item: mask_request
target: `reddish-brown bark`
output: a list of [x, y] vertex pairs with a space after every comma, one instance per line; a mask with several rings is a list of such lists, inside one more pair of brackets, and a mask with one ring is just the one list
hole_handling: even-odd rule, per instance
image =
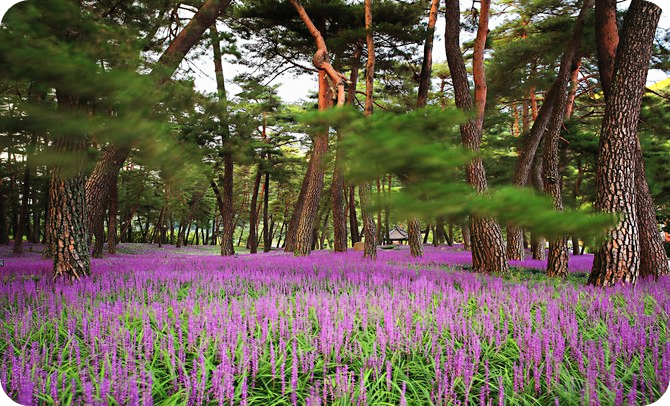
[[[470, 110], [474, 107], [475, 117], [461, 126], [461, 137], [463, 145], [468, 149], [478, 153], [480, 149], [487, 87], [485, 79], [483, 58], [488, 29], [489, 8], [490, 0], [482, 0], [479, 15], [479, 21], [473, 56], [473, 73], [475, 85], [475, 96], [474, 105], [470, 92], [466, 68], [460, 48], [460, 13], [458, 1], [448, 1], [446, 14], [447, 18], [445, 38], [445, 45], [447, 60], [452, 77], [456, 103], [457, 107], [463, 110]], [[473, 269], [478, 272], [489, 272], [493, 273], [506, 272], [508, 268], [503, 238], [499, 224], [492, 218], [472, 216], [470, 225], [473, 263]], [[482, 159], [477, 157], [466, 166], [466, 177], [468, 182], [479, 193], [484, 193], [487, 189], [487, 181]]]
[[[336, 252], [346, 252], [347, 248], [346, 214], [344, 205], [345, 197], [345, 186], [343, 170], [343, 164], [344, 154], [340, 145], [341, 138], [339, 130], [337, 136], [338, 144], [336, 152], [332, 181], [331, 192], [331, 199], [333, 219], [333, 231], [334, 245], [333, 250]], [[358, 79], [358, 72], [360, 65], [360, 60], [362, 53], [362, 45], [357, 42], [355, 50], [352, 56], [351, 72], [349, 80], [349, 86], [347, 90], [347, 104], [352, 105], [355, 99], [356, 84]]]
[[[365, 76], [366, 83], [364, 115], [369, 118], [373, 113], [373, 100], [375, 59], [375, 55], [372, 26], [372, 19], [371, 0], [365, 0], [365, 18], [367, 57]], [[372, 213], [370, 209], [370, 195], [371, 185], [367, 182], [363, 182], [359, 187], [359, 197], [362, 215], [364, 231], [364, 258], [376, 259], [377, 253], [376, 227]]]

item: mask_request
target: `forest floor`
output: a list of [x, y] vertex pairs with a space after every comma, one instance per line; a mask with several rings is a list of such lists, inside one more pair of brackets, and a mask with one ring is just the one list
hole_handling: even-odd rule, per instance
[[571, 273], [567, 280], [545, 277], [543, 261], [513, 262], [510, 274], [503, 277], [469, 273], [470, 255], [459, 246], [426, 246], [424, 258], [412, 258], [407, 247], [379, 251], [377, 262], [362, 260], [362, 252], [333, 253], [319, 250], [304, 258], [278, 252], [222, 258], [214, 245], [181, 247], [121, 243], [117, 254], [92, 260], [92, 276], [77, 282], [51, 279], [51, 262], [41, 258], [41, 246], [26, 244], [23, 256], [12, 257], [11, 246], [0, 247], [0, 258], [6, 260], [0, 274], [0, 380], [6, 393], [22, 404], [115, 404], [366, 405], [429, 405], [470, 404], [526, 405], [531, 404], [648, 404], [659, 398], [670, 382], [670, 277], [640, 281], [637, 285], [602, 289], [584, 285], [593, 256], [570, 257]]

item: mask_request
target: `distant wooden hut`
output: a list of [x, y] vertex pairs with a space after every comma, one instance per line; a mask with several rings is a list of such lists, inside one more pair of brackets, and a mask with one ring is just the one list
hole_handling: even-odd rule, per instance
[[389, 237], [390, 241], [394, 244], [403, 244], [403, 241], [407, 241], [408, 237], [408, 232], [397, 226], [395, 226], [391, 229], [389, 233]]

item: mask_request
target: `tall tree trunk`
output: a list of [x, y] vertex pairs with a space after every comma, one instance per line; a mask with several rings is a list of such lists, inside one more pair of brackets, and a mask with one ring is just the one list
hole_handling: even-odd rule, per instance
[[427, 30], [424, 46], [424, 52], [421, 70], [419, 80], [419, 86], [417, 100], [417, 107], [420, 108], [426, 106], [428, 93], [431, 85], [432, 61], [433, 48], [435, 27], [438, 13], [440, 0], [431, 0]]
[[[328, 141], [328, 129], [314, 136], [314, 141], [312, 153], [310, 160], [310, 167], [308, 171], [309, 177], [302, 207], [296, 229], [295, 238], [294, 255], [309, 255], [311, 249], [312, 233], [322, 193], [324, 173], [324, 158], [327, 151]], [[325, 70], [321, 69], [319, 72], [319, 110], [324, 110], [331, 106], [330, 90]]]
[[349, 199], [348, 203], [349, 209], [350, 235], [351, 233], [352, 246], [357, 242], [361, 241], [361, 237], [359, 233], [359, 228], [356, 210], [355, 201], [355, 188], [353, 185], [349, 187]]
[[270, 174], [265, 172], [264, 185], [265, 194], [264, 192], [263, 210], [263, 227], [264, 241], [264, 245], [263, 252], [270, 252], [271, 248], [272, 240], [272, 236], [269, 230], [269, 196]]
[[[548, 128], [544, 145], [543, 161], [544, 189], [546, 194], [552, 197], [555, 210], [560, 211], [564, 210], [561, 191], [562, 185], [561, 174], [559, 168], [559, 140], [564, 121], [568, 97], [567, 90], [572, 74], [562, 75], [559, 69], [559, 76], [561, 76], [561, 83], [556, 99], [553, 114], [548, 124]], [[547, 276], [567, 277], [568, 273], [568, 265], [569, 257], [568, 253], [567, 236], [564, 235], [550, 239], [547, 266]], [[569, 72], [573, 72], [579, 69], [579, 51], [584, 23], [587, 14], [592, 5], [592, 0], [586, 0], [583, 5], [574, 27], [568, 50], [562, 55], [561, 68], [569, 66]]]
[[258, 196], [259, 192], [262, 173], [260, 164], [258, 165], [257, 172], [255, 177], [253, 193], [251, 202], [250, 207], [250, 228], [248, 237], [247, 242], [247, 246], [250, 250], [250, 253], [254, 254], [257, 253], [257, 245], [258, 247], [257, 235], [258, 205], [257, 207], [258, 200]]
[[597, 250], [589, 280], [590, 284], [607, 286], [619, 283], [635, 283], [639, 274], [640, 258], [640, 247], [635, 178], [637, 162], [637, 128], [651, 54], [655, 30], [662, 10], [652, 3], [642, 0], [633, 0], [626, 15], [620, 41], [617, 50], [613, 77], [602, 126], [599, 148], [598, 169], [596, 175], [596, 195], [595, 208], [601, 212], [622, 214], [617, 225], [607, 232], [607, 239]]
[[187, 227], [181, 229], [181, 233], [178, 233], [178, 238], [176, 248], [180, 248], [182, 245], [186, 246], [188, 242], [187, 239], [189, 235], [195, 211], [197, 207], [200, 203], [204, 197], [207, 189], [210, 186], [209, 185], [203, 190], [194, 192], [193, 196], [188, 208], [186, 216], [180, 220], [180, 229], [182, 224], [187, 225]]
[[222, 64], [222, 58], [218, 31], [216, 28], [216, 24], [212, 24], [210, 29], [213, 40], [213, 46], [215, 73], [219, 102], [223, 104], [223, 110], [219, 118], [221, 123], [223, 136], [223, 159], [224, 169], [222, 181], [223, 194], [219, 195], [216, 188], [217, 201], [222, 219], [221, 250], [221, 255], [226, 256], [234, 255], [233, 238], [235, 224], [234, 219], [233, 196], [234, 189], [233, 174], [234, 167], [233, 164], [232, 146], [225, 144], [231, 142], [227, 106], [227, 95], [225, 87]]
[[[424, 44], [424, 52], [421, 72], [419, 82], [419, 87], [417, 99], [417, 108], [425, 107], [427, 100], [428, 92], [430, 88], [431, 81], [433, 44], [434, 40], [434, 31], [437, 18], [437, 14], [439, 7], [439, 0], [431, 0], [431, 5], [429, 13], [429, 17], [427, 35]], [[413, 257], [423, 257], [423, 246], [421, 238], [420, 222], [418, 218], [412, 218], [408, 220], [408, 243], [410, 247], [410, 252]], [[418, 232], [418, 236], [414, 234]]]
[[[179, 33], [160, 57], [150, 75], [160, 87], [168, 82], [170, 78], [188, 52], [200, 39], [206, 30], [215, 22], [217, 18], [230, 4], [231, 0], [209, 0], [200, 8], [185, 27]], [[101, 227], [103, 215], [108, 201], [111, 181], [117, 179], [119, 169], [127, 158], [131, 149], [130, 145], [118, 145], [112, 144], [108, 146], [109, 156], [106, 152], [96, 165], [90, 177], [91, 183], [86, 185], [87, 199], [91, 202], [88, 208], [89, 218], [96, 223], [91, 225], [97, 239], [105, 231]]]
[[[366, 43], [368, 52], [366, 66], [366, 94], [364, 114], [369, 118], [373, 113], [373, 101], [375, 59], [375, 55], [372, 26], [372, 11], [371, 7], [372, 0], [365, 0], [365, 13]], [[371, 183], [365, 182], [359, 186], [359, 196], [364, 227], [364, 258], [376, 260], [377, 252], [376, 227], [370, 207], [370, 197]]]
[[564, 115], [565, 120], [568, 120], [572, 115], [577, 92], [578, 88], [579, 78], [579, 74], [581, 63], [581, 59], [576, 60], [576, 66], [573, 70], [571, 75], [570, 84], [570, 88], [565, 108]]
[[[583, 29], [584, 14], [582, 11], [573, 29], [572, 38], [562, 56], [558, 74], [545, 98], [543, 103], [538, 112], [534, 91], [530, 92], [533, 103], [533, 110], [534, 122], [525, 139], [524, 146], [519, 155], [513, 181], [514, 185], [520, 187], [525, 186], [538, 148], [551, 119], [556, 116], [556, 105], [567, 96], [565, 96], [572, 72], [575, 72], [575, 64], [579, 64], [579, 50], [581, 33]], [[507, 231], [507, 254], [509, 259], [522, 260], [525, 252], [523, 248], [523, 229], [513, 224], [508, 224]], [[562, 108], [560, 113], [562, 118], [566, 108]]]
[[26, 226], [29, 222], [29, 208], [30, 186], [31, 182], [30, 175], [32, 171], [34, 150], [36, 146], [37, 140], [36, 134], [32, 134], [30, 146], [28, 152], [24, 170], [24, 175], [22, 189], [22, 198], [19, 216], [19, 223], [17, 229], [17, 234], [14, 239], [13, 254], [20, 254], [23, 252], [22, 243], [23, 237], [26, 233]]
[[[542, 192], [544, 191], [543, 166], [543, 159], [542, 154], [536, 154], [530, 175], [530, 182], [537, 191]], [[532, 258], [538, 260], [546, 260], [546, 241], [544, 237], [536, 233], [531, 233], [531, 250]]]
[[139, 205], [136, 205], [131, 208], [127, 217], [122, 226], [120, 236], [121, 234], [121, 240], [124, 241], [128, 242], [132, 242], [127, 236], [132, 228], [132, 219], [139, 207]]
[[436, 247], [444, 240], [444, 219], [440, 217], [439, 217], [437, 218], [436, 219], [436, 224], [433, 235], [433, 246]]
[[469, 218], [468, 218], [465, 225], [461, 226], [461, 230], [462, 234], [464, 247], [462, 248], [466, 251], [470, 251], [472, 246], [471, 242], [472, 242], [471, 234], [470, 231]]
[[[324, 132], [315, 136], [312, 154], [310, 161], [311, 171], [304, 202], [296, 232], [296, 244], [294, 248], [294, 255], [309, 255], [311, 234], [318, 209], [323, 187], [324, 167], [323, 159], [327, 150], [328, 142], [328, 132], [327, 128]], [[330, 63], [327, 47], [320, 30], [316, 27], [298, 0], [289, 0], [315, 40], [317, 50], [312, 60], [313, 64], [319, 71], [319, 110], [324, 110], [332, 107], [332, 97], [329, 84], [326, 75], [337, 88], [337, 105], [342, 106], [345, 100], [344, 83], [346, 79], [342, 74], [336, 71]]]
[[636, 209], [638, 215], [640, 248], [640, 257], [639, 273], [641, 277], [645, 277], [652, 276], [656, 278], [662, 275], [668, 275], [670, 271], [668, 260], [664, 250], [662, 237], [658, 231], [654, 205], [650, 190], [647, 184], [643, 157], [638, 139], [636, 151], [635, 185], [637, 194]]
[[[662, 241], [657, 229], [656, 212], [647, 182], [639, 139], [636, 146], [635, 186], [637, 197], [636, 209], [638, 216], [638, 222], [640, 250], [640, 276], [656, 276], [666, 274], [670, 272]], [[605, 100], [609, 102], [617, 46], [619, 41], [616, 19], [616, 1], [610, 0], [596, 0], [596, 39], [599, 69], [602, 89], [605, 96]]]
[[[84, 174], [85, 162], [85, 154], [87, 147], [87, 137], [82, 134], [57, 134], [54, 138], [54, 151], [61, 156], [68, 156], [70, 161], [66, 164], [60, 162], [54, 165], [51, 172], [49, 225], [48, 231], [51, 235], [51, 251], [53, 259], [54, 278], [61, 277], [67, 277], [71, 280], [78, 280], [83, 276], [90, 276], [90, 259], [87, 242], [88, 238], [88, 228], [86, 218], [86, 193], [85, 189], [86, 181]], [[78, 97], [66, 94], [58, 89], [56, 93], [59, 112], [73, 117], [82, 114]]]
[[285, 223], [286, 222], [282, 221], [280, 228], [278, 232], [277, 239], [277, 243], [276, 248], [280, 248], [281, 246], [282, 237], [285, 225]]
[[420, 222], [417, 218], [409, 219], [408, 226], [408, 243], [412, 257], [421, 257], [423, 254], [423, 246], [421, 238], [422, 235], [420, 226]]
[[[347, 248], [346, 213], [344, 205], [345, 197], [345, 185], [342, 164], [343, 166], [344, 153], [340, 145], [340, 133], [338, 130], [337, 135], [338, 146], [337, 147], [332, 182], [331, 195], [333, 218], [334, 244], [334, 252], [346, 252]], [[362, 45], [358, 41], [352, 56], [351, 71], [349, 81], [349, 86], [347, 92], [347, 104], [353, 105], [355, 100], [356, 85], [358, 80], [358, 74], [362, 52]]]
[[[461, 52], [459, 39], [460, 31], [460, 13], [458, 1], [448, 1], [446, 14], [447, 20], [445, 38], [445, 44], [447, 59], [453, 82], [456, 104], [458, 108], [467, 111], [475, 107], [476, 116], [461, 126], [461, 137], [463, 145], [468, 149], [477, 153], [480, 149], [483, 126], [483, 117], [487, 92], [484, 69], [484, 51], [488, 30], [488, 24], [490, 0], [482, 0], [479, 15], [479, 21], [473, 56], [473, 73], [475, 85], [475, 102], [473, 103], [468, 82], [467, 73]], [[503, 238], [499, 224], [491, 218], [472, 216], [470, 224], [472, 250], [473, 268], [476, 272], [497, 273], [506, 272], [508, 268]], [[466, 177], [469, 183], [479, 193], [485, 193], [487, 189], [486, 175], [481, 157], [476, 157], [466, 166]]]
[[122, 146], [111, 144], [106, 148], [102, 158], [97, 163], [94, 169], [88, 179], [86, 185], [87, 208], [88, 222], [92, 235], [96, 240], [93, 256], [99, 259], [102, 255], [102, 250], [104, 239], [104, 222], [105, 212], [109, 203], [109, 195], [114, 183], [118, 182], [118, 175], [121, 168], [131, 149], [129, 145]]
[[296, 234], [299, 221], [301, 217], [301, 213], [304, 205], [305, 198], [307, 191], [312, 169], [312, 162], [310, 161], [307, 168], [295, 206], [288, 224], [285, 240], [285, 252], [294, 252]]
[[[340, 135], [338, 130], [337, 138], [338, 142], [333, 173], [332, 178], [331, 195], [333, 218], [334, 244], [334, 252], [346, 252], [347, 248], [346, 218], [344, 204], [344, 176], [342, 166], [343, 155], [340, 143]], [[352, 69], [352, 77], [354, 71]]]
[[162, 206], [157, 223], [155, 226], [155, 230], [154, 235], [157, 237], [158, 241], [158, 248], [162, 247], [162, 240], [161, 242], [163, 224], [165, 215], [167, 202]]
[[246, 227], [246, 224], [243, 222], [241, 226], [240, 236], [239, 234], [237, 245], [239, 246], [241, 244], [243, 233]]
[[423, 239], [422, 244], [427, 244], [429, 235], [432, 227], [429, 223], [428, 225], [427, 223], [425, 231], [423, 234]]
[[[147, 243], [148, 241], [148, 235], [151, 223], [150, 219], [149, 214], [147, 214], [146, 223], [143, 231], [142, 234], [140, 242], [143, 243]], [[186, 239], [183, 244], [186, 245]], [[190, 222], [189, 224], [189, 232], [190, 230]], [[141, 227], [141, 222], [140, 224], [140, 229]], [[139, 221], [139, 217], [138, 215], [138, 219]]]
[[602, 90], [606, 100], [609, 98], [611, 91], [611, 86], [614, 70], [616, 51], [619, 41], [616, 12], [616, 0], [595, 0], [595, 27], [596, 33], [595, 38], [599, 72]]

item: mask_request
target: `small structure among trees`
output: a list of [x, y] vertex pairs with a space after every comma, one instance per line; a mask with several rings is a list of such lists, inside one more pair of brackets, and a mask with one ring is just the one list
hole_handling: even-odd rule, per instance
[[407, 231], [401, 228], [399, 228], [396, 224], [389, 232], [389, 239], [392, 244], [403, 244], [403, 241], [407, 241], [408, 239], [408, 235]]

